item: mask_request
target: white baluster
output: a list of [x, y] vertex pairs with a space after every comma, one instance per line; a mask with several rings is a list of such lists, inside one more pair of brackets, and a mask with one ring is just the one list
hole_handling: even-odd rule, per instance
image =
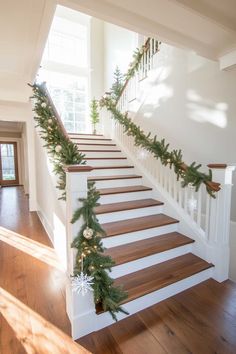
[[197, 196], [197, 225], [201, 228], [202, 212], [202, 185], [199, 189]]

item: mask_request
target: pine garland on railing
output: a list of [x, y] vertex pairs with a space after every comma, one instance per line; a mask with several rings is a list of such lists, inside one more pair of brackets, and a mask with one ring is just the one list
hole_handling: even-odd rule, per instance
[[111, 113], [113, 118], [122, 125], [126, 134], [133, 137], [135, 145], [143, 148], [152, 153], [155, 158], [160, 160], [162, 164], [171, 168], [173, 167], [179, 181], [181, 177], [182, 185], [184, 187], [190, 184], [195, 187], [197, 192], [201, 184], [205, 183], [207, 192], [213, 197], [215, 197], [214, 193], [220, 190], [220, 184], [212, 181], [212, 173], [210, 169], [208, 174], [200, 172], [199, 169], [201, 165], [197, 165], [194, 161], [189, 167], [182, 161], [182, 154], [181, 150], [175, 150], [169, 151], [169, 144], [165, 144], [165, 139], [158, 141], [156, 136], [151, 139], [151, 133], [147, 134], [128, 117], [128, 113], [122, 114], [118, 109], [115, 101], [111, 99], [109, 95], [106, 95], [100, 101], [100, 106], [105, 108]]
[[77, 249], [75, 276], [81, 272], [81, 260], [83, 260], [83, 269], [85, 273], [93, 277], [94, 283], [93, 287], [94, 293], [94, 300], [96, 304], [101, 305], [104, 311], [109, 311], [111, 314], [114, 320], [116, 320], [116, 313], [121, 312], [128, 314], [119, 304], [128, 296], [120, 287], [116, 287], [113, 285], [114, 281], [110, 277], [108, 273], [115, 264], [111, 257], [103, 254], [105, 250], [102, 243], [101, 237], [105, 236], [105, 232], [99, 223], [94, 212], [94, 208], [99, 205], [98, 201], [100, 197], [99, 193], [95, 188], [93, 183], [89, 183], [87, 199], [79, 199], [83, 202], [83, 206], [75, 212], [71, 222], [74, 223], [82, 217], [85, 222], [71, 245]]
[[36, 114], [34, 118], [37, 123], [36, 127], [39, 127], [40, 129], [39, 133], [41, 138], [45, 141], [45, 146], [51, 158], [54, 167], [54, 171], [57, 176], [58, 174], [58, 181], [57, 188], [62, 191], [62, 195], [60, 199], [65, 199], [65, 195], [66, 177], [64, 169], [64, 165], [77, 164], [84, 164], [83, 157], [84, 159], [85, 155], [80, 153], [77, 148], [77, 146], [66, 137], [61, 129], [55, 116], [53, 110], [45, 93], [43, 84], [42, 86], [36, 84], [30, 85], [33, 89], [34, 109], [33, 109]]
[[[117, 107], [118, 102], [126, 87], [129, 81], [139, 70], [141, 61], [145, 51], [149, 50], [151, 38], [148, 38], [145, 44], [141, 48], [136, 50], [133, 55], [133, 59], [129, 66], [126, 76], [126, 80], [120, 95], [120, 96], [114, 100], [110, 92], [107, 92], [100, 101], [100, 106], [106, 108], [112, 114], [112, 118], [119, 122], [124, 127], [124, 132], [133, 137], [135, 145], [143, 148], [152, 153], [156, 159], [160, 159], [161, 163], [165, 166], [173, 167], [177, 176], [177, 180], [181, 179], [183, 188], [189, 185], [194, 187], [197, 192], [203, 182], [206, 186], [207, 191], [214, 199], [216, 191], [217, 193], [220, 189], [220, 184], [212, 181], [212, 173], [210, 169], [207, 174], [199, 171], [201, 164], [197, 165], [194, 161], [189, 167], [182, 161], [182, 151], [175, 149], [169, 152], [169, 144], [165, 144], [165, 139], [158, 141], [156, 136], [151, 139], [151, 133], [145, 134], [143, 130], [132, 121], [128, 116], [128, 112], [123, 114]], [[160, 41], [155, 40], [156, 45], [155, 52], [158, 52]]]
[[[76, 262], [74, 273], [74, 280], [79, 273], [86, 271], [86, 280], [92, 277], [93, 281], [89, 286], [94, 290], [94, 302], [101, 305], [104, 311], [108, 311], [116, 321], [116, 312], [128, 313], [119, 305], [128, 295], [120, 288], [113, 285], [114, 281], [108, 274], [114, 264], [113, 260], [108, 256], [104, 256], [104, 248], [102, 245], [101, 237], [106, 235], [98, 221], [94, 212], [94, 208], [98, 205], [99, 194], [92, 183], [88, 183], [88, 194], [87, 199], [82, 199], [83, 205], [75, 212], [71, 222], [76, 222], [79, 218], [83, 218], [84, 223], [73, 242], [71, 246], [77, 249]], [[66, 177], [64, 169], [65, 165], [84, 164], [84, 155], [79, 152], [77, 146], [66, 136], [55, 115], [54, 109], [45, 91], [44, 85], [39, 85], [35, 84], [31, 86], [33, 90], [34, 110], [36, 114], [35, 119], [40, 130], [39, 132], [41, 137], [45, 142], [45, 146], [50, 154], [51, 160], [54, 166], [54, 172], [59, 176], [58, 187], [62, 192], [62, 197], [59, 199], [66, 199], [65, 191], [66, 183]], [[81, 259], [83, 266], [81, 268]]]
[[[119, 95], [117, 95], [116, 100], [117, 103], [119, 99], [123, 93], [129, 81], [138, 71], [140, 67], [140, 64], [145, 53], [146, 52], [150, 49], [150, 43], [152, 39], [149, 37], [146, 41], [144, 45], [141, 46], [141, 48], [136, 48], [136, 49], [133, 54], [133, 58], [129, 65], [127, 72], [124, 76], [124, 83], [123, 87], [120, 91]], [[152, 55], [157, 52], [158, 52], [161, 42], [157, 40], [155, 40], [155, 45], [154, 52], [150, 55]], [[110, 92], [107, 93], [110, 94]]]

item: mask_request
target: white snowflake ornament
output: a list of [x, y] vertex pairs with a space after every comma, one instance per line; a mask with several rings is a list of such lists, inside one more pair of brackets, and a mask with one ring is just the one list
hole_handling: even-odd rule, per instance
[[87, 226], [83, 232], [83, 236], [87, 239], [91, 239], [93, 235], [93, 233], [94, 233], [92, 229]]
[[83, 273], [83, 271], [79, 274], [72, 278], [72, 291], [77, 292], [75, 293], [80, 294], [83, 296], [89, 291], [92, 291], [93, 279], [93, 277]]

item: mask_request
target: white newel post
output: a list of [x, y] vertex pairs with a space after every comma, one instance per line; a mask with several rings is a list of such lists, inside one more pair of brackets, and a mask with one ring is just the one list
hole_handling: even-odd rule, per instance
[[67, 243], [67, 261], [68, 259], [67, 269], [68, 273], [66, 291], [66, 308], [71, 324], [73, 339], [77, 339], [85, 333], [88, 326], [92, 328], [94, 324], [90, 323], [86, 323], [85, 319], [89, 313], [95, 312], [95, 309], [92, 292], [88, 292], [85, 296], [83, 296], [72, 291], [72, 289], [70, 277], [73, 273], [76, 251], [70, 247], [72, 242], [77, 235], [84, 221], [78, 220], [74, 225], [70, 222], [74, 213], [82, 204], [77, 198], [87, 198], [87, 180], [92, 168], [89, 166], [73, 165], [65, 167], [66, 175], [66, 221]]
[[214, 165], [207, 165], [212, 169], [213, 181], [217, 182], [221, 184], [221, 190], [216, 193], [216, 199], [210, 198], [209, 222], [208, 243], [208, 248], [207, 252], [208, 260], [214, 264], [213, 278], [218, 281], [221, 282], [228, 279], [229, 269], [229, 243], [230, 221], [231, 200], [232, 182], [232, 174], [235, 169], [235, 166], [229, 166], [221, 164]]

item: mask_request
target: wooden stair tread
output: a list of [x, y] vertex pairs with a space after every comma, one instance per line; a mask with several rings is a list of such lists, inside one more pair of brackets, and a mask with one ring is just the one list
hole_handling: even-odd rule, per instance
[[80, 138], [82, 137], [74, 137], [71, 139], [80, 140], [88, 140], [97, 141], [95, 140], [102, 141], [112, 141], [112, 139], [106, 138], [99, 138], [95, 139], [97, 138], [86, 137]]
[[112, 222], [102, 224], [102, 227], [106, 233], [106, 237], [109, 237], [127, 233], [139, 231], [151, 228], [164, 226], [165, 225], [172, 224], [180, 222], [179, 221], [175, 219], [164, 214], [155, 214], [157, 215], [153, 215], [124, 220]]
[[[118, 278], [114, 282], [115, 286], [123, 286], [123, 289], [128, 292], [128, 298], [123, 301], [125, 303], [134, 300], [152, 292], [156, 291], [203, 271], [212, 267], [213, 265], [190, 253], [175, 258], [150, 267], [144, 269]], [[100, 306], [97, 306], [97, 314], [101, 313], [103, 312]]]
[[83, 158], [83, 160], [127, 160], [127, 158], [125, 157], [87, 157]]
[[88, 180], [91, 181], [100, 181], [111, 180], [128, 179], [138, 178], [142, 178], [142, 176], [138, 175], [130, 174], [132, 175], [119, 175], [103, 176], [96, 176], [88, 177]]
[[69, 137], [71, 134], [72, 136], [75, 135], [79, 135], [88, 136], [86, 135], [91, 136], [104, 136], [101, 134], [95, 134], [89, 133], [91, 134], [87, 133], [68, 133]]
[[151, 187], [147, 187], [142, 185], [137, 185], [139, 186], [130, 186], [120, 187], [106, 188], [98, 189], [100, 195], [120, 194], [121, 193], [129, 193], [143, 191], [149, 191], [153, 189]]
[[150, 199], [146, 199], [130, 201], [115, 203], [101, 205], [95, 208], [95, 213], [97, 214], [101, 214], [114, 212], [121, 211], [136, 209], [148, 207], [163, 205], [163, 203], [157, 200], [156, 200], [149, 198]]
[[96, 149], [96, 150], [83, 149], [81, 150], [80, 148], [80, 152], [107, 152], [105, 153], [112, 152], [121, 152], [121, 150], [100, 150]]
[[[108, 143], [110, 144], [104, 143], [100, 144], [96, 143], [76, 143], [76, 145], [82, 145], [97, 146], [116, 146], [116, 144], [112, 144]], [[105, 149], [104, 151], [106, 151]]]
[[116, 279], [114, 284], [118, 286], [123, 285], [125, 291], [128, 291], [129, 297], [124, 301], [127, 302], [133, 300], [144, 295], [160, 289], [181, 280], [198, 273], [209, 268], [213, 266], [213, 265], [196, 256], [191, 253], [186, 254], [164, 262], [124, 276]]
[[118, 246], [107, 249], [105, 252], [106, 255], [110, 255], [117, 265], [123, 264], [129, 262], [158, 253], [166, 251], [171, 249], [189, 244], [194, 242], [194, 240], [177, 232], [172, 232], [158, 236]]
[[128, 165], [115, 166], [117, 165], [113, 166], [115, 165], [111, 166], [93, 166], [93, 170], [100, 169], [121, 169], [130, 168], [134, 168], [134, 166]]

